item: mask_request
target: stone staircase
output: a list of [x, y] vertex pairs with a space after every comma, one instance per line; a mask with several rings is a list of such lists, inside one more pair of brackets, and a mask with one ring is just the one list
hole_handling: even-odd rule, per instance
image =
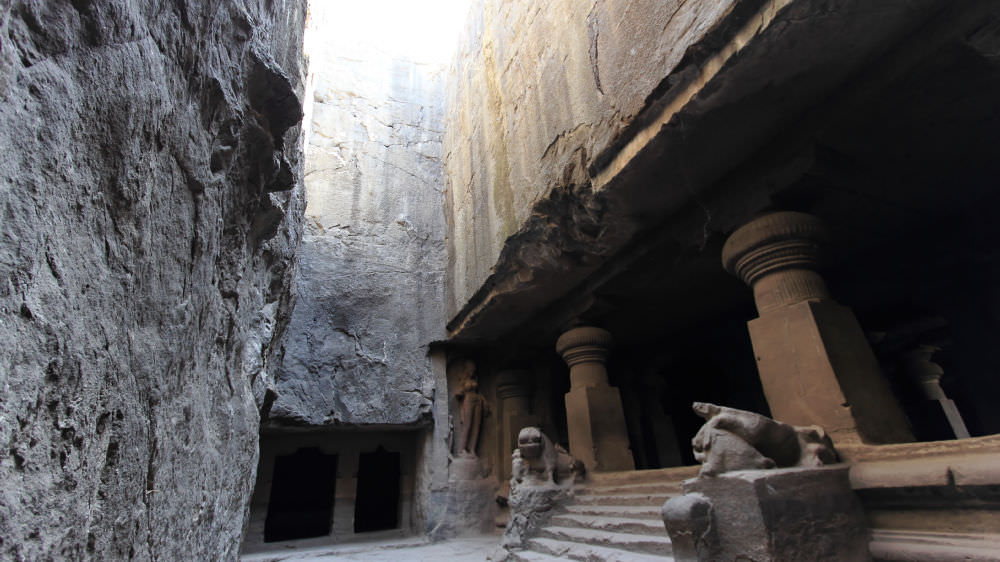
[[560, 508], [547, 524], [529, 541], [527, 549], [513, 553], [515, 559], [525, 561], [577, 560], [591, 562], [663, 562], [672, 560], [670, 540], [664, 528], [660, 513], [663, 503], [670, 497], [682, 494], [680, 485], [683, 480], [695, 477], [699, 466], [664, 469], [592, 474], [585, 483], [574, 487], [575, 499]]

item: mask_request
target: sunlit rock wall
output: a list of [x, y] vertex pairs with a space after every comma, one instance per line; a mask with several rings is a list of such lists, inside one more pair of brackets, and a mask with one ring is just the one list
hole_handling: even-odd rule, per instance
[[411, 60], [381, 49], [378, 36], [357, 41], [336, 31], [343, 23], [343, 5], [313, 5], [312, 19], [320, 30], [310, 50], [310, 76], [315, 78], [306, 156], [306, 230], [300, 250], [300, 275], [296, 283], [297, 302], [290, 326], [271, 419], [277, 423], [388, 425], [423, 423], [429, 419], [435, 387], [427, 344], [443, 338], [444, 225], [441, 154], [442, 108], [441, 65]]
[[[667, 77], [682, 67], [691, 70], [686, 60], [717, 48], [710, 39], [736, 7], [762, 2], [689, 0], [581, 1], [474, 0], [470, 21], [449, 77], [443, 147], [447, 187], [446, 196], [449, 225], [447, 318], [453, 319], [457, 313], [486, 299], [494, 283], [532, 283], [533, 267], [575, 257], [574, 243], [583, 247], [600, 246], [600, 219], [586, 202], [591, 167], [613, 149], [615, 140], [670, 83]], [[512, 256], [501, 273], [515, 276], [510, 279], [491, 277], [508, 239], [544, 236], [547, 230], [562, 230], [569, 241], [542, 254]]]
[[302, 210], [299, 126], [302, 73], [300, 66], [304, 2], [297, 0], [180, 0], [173, 2], [4, 2], [0, 12], [0, 294], [0, 560], [100, 559], [235, 560], [256, 469], [259, 408], [266, 408], [267, 389], [291, 303], [289, 290]]

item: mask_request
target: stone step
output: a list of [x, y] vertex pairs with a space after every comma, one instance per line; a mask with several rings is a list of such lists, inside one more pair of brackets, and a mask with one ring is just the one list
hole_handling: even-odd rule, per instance
[[556, 526], [584, 528], [593, 530], [608, 531], [641, 535], [666, 536], [665, 528], [662, 522], [657, 520], [625, 517], [612, 517], [596, 515], [585, 515], [566, 513], [554, 516], [551, 520], [551, 524]]
[[523, 562], [548, 562], [565, 560], [566, 559], [560, 556], [555, 556], [532, 550], [511, 551], [512, 559]]
[[660, 555], [644, 554], [589, 544], [581, 544], [574, 542], [548, 538], [532, 538], [528, 543], [532, 550], [556, 557], [563, 560], [574, 560], [590, 562], [672, 562], [673, 558], [669, 553]]
[[681, 495], [683, 492], [681, 488], [681, 482], [658, 482], [654, 483], [635, 483], [629, 484], [607, 485], [585, 484], [573, 487], [575, 496], [586, 495], [632, 494], [644, 493], [648, 493]]
[[661, 512], [661, 505], [624, 506], [614, 505], [602, 505], [572, 504], [564, 507], [566, 513], [580, 515], [588, 515], [610, 517], [617, 517], [648, 520], [662, 521]]
[[672, 554], [671, 541], [664, 530], [662, 536], [655, 536], [568, 527], [564, 527], [553, 525], [548, 525], [539, 530], [538, 538], [549, 538], [557, 540], [572, 542], [613, 549], [625, 550], [635, 553], [642, 553], [654, 555], [666, 556]]
[[676, 467], [661, 469], [609, 472], [603, 472], [589, 473], [586, 482], [587, 484], [602, 485], [615, 485], [635, 483], [677, 482], [696, 477], [701, 465]]
[[660, 507], [671, 497], [678, 494], [653, 493], [655, 494], [628, 494], [606, 495], [589, 495], [575, 496], [574, 503], [578, 505], [605, 505], [628, 506], [655, 506]]

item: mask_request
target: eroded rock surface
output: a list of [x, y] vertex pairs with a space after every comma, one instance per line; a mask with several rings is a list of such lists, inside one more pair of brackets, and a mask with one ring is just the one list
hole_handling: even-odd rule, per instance
[[12, 2], [0, 9], [0, 252], [0, 480], [0, 559], [235, 559], [256, 468], [259, 409], [267, 409], [270, 376], [291, 303], [289, 288], [303, 205], [299, 151], [301, 31], [306, 6], [299, 0], [178, 1], [174, 2]]
[[[725, 34], [741, 1], [649, 0], [626, 2], [558, 0], [547, 2], [480, 0], [473, 3], [470, 20], [453, 67], [448, 93], [445, 144], [445, 164], [449, 183], [448, 206], [451, 221], [448, 314], [457, 330], [471, 312], [461, 310], [471, 300], [476, 304], [495, 284], [516, 284], [531, 280], [528, 272], [545, 271], [547, 266], [606, 252], [614, 243], [603, 216], [610, 212], [591, 196], [589, 168], [597, 165], [622, 131], [631, 126], [652, 100], [683, 77], [678, 75], [668, 84], [670, 72], [687, 75], [720, 34]], [[563, 236], [548, 253], [523, 251], [516, 255], [513, 242], [529, 242], [556, 232]], [[505, 280], [507, 261], [516, 263], [525, 272], [521, 280]]]
[[[353, 43], [327, 31], [311, 51], [311, 72], [316, 78], [308, 145], [306, 230], [300, 252], [301, 274], [296, 283], [297, 299], [279, 377], [278, 396], [271, 414], [275, 422], [317, 425], [360, 424], [414, 424], [429, 417], [435, 384], [426, 345], [443, 337], [444, 224], [441, 163], [442, 85], [439, 65], [425, 64], [382, 52], [377, 44]], [[343, 17], [318, 5], [313, 18]]]

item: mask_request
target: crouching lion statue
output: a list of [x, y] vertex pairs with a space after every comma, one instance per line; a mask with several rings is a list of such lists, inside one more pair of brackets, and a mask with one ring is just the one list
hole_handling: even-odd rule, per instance
[[519, 433], [517, 441], [518, 447], [512, 454], [512, 474], [509, 497], [510, 517], [500, 544], [509, 551], [522, 548], [527, 540], [535, 531], [546, 523], [553, 512], [554, 507], [572, 495], [572, 486], [584, 477], [584, 466], [582, 462], [572, 457], [560, 446], [555, 444], [536, 427], [525, 427]]
[[823, 429], [817, 426], [798, 427], [776, 421], [755, 413], [696, 401], [692, 410], [707, 421], [692, 440], [695, 459], [703, 464], [699, 474], [703, 476], [713, 476], [735, 470], [795, 467], [814, 467], [838, 462], [832, 442]]
[[582, 462], [574, 458], [560, 445], [555, 444], [536, 427], [525, 427], [518, 434], [518, 447], [512, 455], [512, 485], [562, 484], [568, 479], [577, 480], [583, 477], [584, 469]]

